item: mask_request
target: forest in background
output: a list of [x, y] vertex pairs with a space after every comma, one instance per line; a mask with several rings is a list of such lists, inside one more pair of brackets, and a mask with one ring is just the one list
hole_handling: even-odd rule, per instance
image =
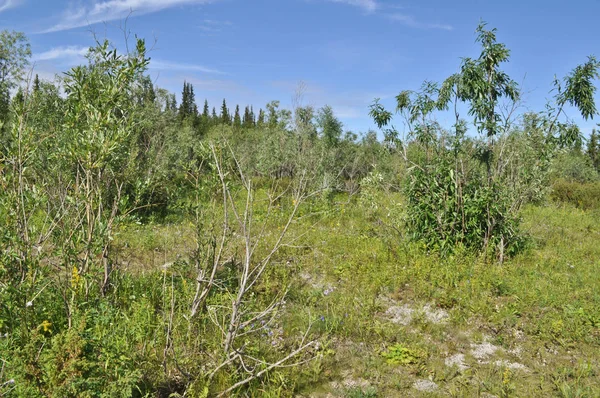
[[[88, 63], [71, 69], [52, 81], [41, 81], [29, 65], [31, 50], [23, 33], [2, 31], [0, 40], [0, 397], [353, 396], [593, 396], [598, 395], [600, 346], [599, 222], [600, 218], [600, 143], [595, 129], [587, 138], [569, 118], [569, 112], [590, 119], [598, 115], [595, 100], [600, 64], [592, 55], [566, 76], [548, 84], [553, 97], [543, 111], [520, 113], [523, 104], [518, 84], [501, 69], [511, 53], [484, 23], [475, 30], [481, 53], [457, 61], [457, 72], [442, 82], [424, 82], [418, 91], [399, 91], [396, 109], [388, 110], [376, 98], [368, 111], [379, 130], [364, 133], [348, 131], [328, 105], [319, 109], [304, 105], [300, 85], [292, 109], [282, 109], [276, 100], [264, 106], [213, 104], [197, 99], [192, 83], [184, 82], [180, 98], [154, 84], [147, 71], [150, 61], [144, 40], [136, 40], [131, 53], [121, 54], [107, 41], [97, 41], [87, 55]], [[454, 124], [445, 127], [438, 121], [441, 114], [451, 115]]]

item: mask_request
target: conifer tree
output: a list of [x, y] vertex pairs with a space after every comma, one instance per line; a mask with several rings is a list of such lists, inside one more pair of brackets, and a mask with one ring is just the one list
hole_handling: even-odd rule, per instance
[[218, 123], [218, 117], [216, 112], [216, 108], [214, 107], [212, 108], [211, 119], [213, 123]]
[[210, 117], [209, 112], [209, 105], [207, 100], [205, 99], [203, 111], [202, 115], [207, 121]]
[[193, 85], [184, 81], [184, 84], [182, 94], [182, 101], [179, 108], [179, 115], [182, 120], [191, 117], [196, 118], [198, 113], [197, 106], [195, 103], [195, 97], [193, 87]]
[[177, 103], [176, 98], [174, 94], [168, 94], [165, 100], [165, 111], [174, 112], [172, 113], [177, 113]]
[[33, 92], [35, 93], [39, 92], [40, 88], [40, 82], [38, 74], [36, 74], [34, 79], [33, 86]]
[[189, 91], [188, 86], [186, 81], [184, 81], [181, 100], [181, 103], [179, 107], [179, 116], [181, 119], [185, 119], [187, 117], [187, 113], [189, 101]]
[[224, 98], [223, 101], [221, 109], [221, 123], [224, 124], [228, 125], [231, 124], [231, 118], [229, 114], [229, 111], [227, 107], [226, 101]]
[[139, 85], [139, 89], [136, 96], [138, 104], [144, 106], [142, 105], [154, 104], [156, 97], [156, 93], [150, 76], [143, 76], [140, 80]]
[[240, 115], [240, 110], [239, 105], [236, 105], [234, 117], [233, 122], [233, 127], [236, 129], [241, 129], [242, 123]]
[[253, 106], [251, 104], [250, 111], [250, 115], [251, 119], [252, 127], [256, 127], [256, 118], [253, 110]]
[[257, 127], [260, 128], [264, 127], [265, 123], [265, 116], [264, 112], [261, 107], [261, 110], [260, 108], [259, 113], [257, 123]]
[[253, 120], [251, 114], [250, 107], [246, 106], [245, 109], [244, 113], [243, 120], [242, 124], [245, 129], [250, 128], [253, 126]]

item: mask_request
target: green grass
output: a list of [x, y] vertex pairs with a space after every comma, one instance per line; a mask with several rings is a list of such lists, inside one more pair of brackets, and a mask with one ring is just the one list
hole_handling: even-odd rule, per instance
[[[531, 238], [530, 249], [500, 265], [478, 256], [460, 252], [446, 258], [424, 251], [418, 243], [409, 242], [402, 229], [390, 228], [387, 224], [398, 225], [402, 217], [402, 197], [393, 194], [380, 198], [376, 208], [360, 203], [336, 204], [314, 203], [310, 210], [319, 214], [311, 216], [307, 210], [291, 232], [300, 237], [292, 247], [283, 247], [262, 288], [269, 290], [291, 283], [287, 309], [282, 322], [282, 332], [292, 334], [309, 321], [313, 322], [313, 333], [322, 340], [322, 355], [300, 371], [282, 373], [286, 386], [267, 393], [276, 396], [382, 396], [481, 396], [485, 393], [500, 397], [515, 396], [593, 397], [600, 394], [600, 213], [553, 205], [528, 207], [523, 213], [523, 226]], [[194, 246], [187, 236], [190, 227], [181, 225], [159, 226], [130, 226], [121, 233], [118, 243], [124, 252], [130, 253], [130, 266], [139, 269], [182, 257]], [[438, 389], [425, 392], [415, 388], [417, 380], [433, 381]], [[157, 250], [169, 254], [159, 262], [149, 260]], [[393, 312], [410, 313], [400, 322], [394, 322]]]

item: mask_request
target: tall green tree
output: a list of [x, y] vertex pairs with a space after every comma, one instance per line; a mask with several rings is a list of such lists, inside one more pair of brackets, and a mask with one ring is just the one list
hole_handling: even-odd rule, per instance
[[334, 147], [339, 144], [343, 131], [343, 124], [335, 117], [332, 107], [327, 105], [320, 109], [317, 116], [317, 124], [320, 130], [321, 135], [327, 147]]
[[170, 112], [173, 114], [177, 114], [178, 110], [177, 105], [177, 101], [174, 93], [166, 93], [165, 98], [165, 104], [164, 109], [166, 112]]
[[[486, 23], [480, 23], [476, 30], [477, 37], [476, 41], [481, 45], [481, 53], [477, 59], [467, 58], [463, 59], [460, 72], [447, 79], [442, 86], [438, 103], [432, 103], [432, 108], [447, 109], [453, 93], [459, 100], [469, 104], [469, 115], [474, 116], [474, 122], [480, 132], [486, 134], [487, 146], [481, 149], [481, 158], [485, 164], [488, 171], [488, 177], [491, 178], [491, 168], [493, 160], [493, 149], [494, 139], [501, 131], [504, 126], [502, 123], [503, 119], [499, 107], [501, 99], [505, 98], [514, 103], [519, 99], [520, 95], [518, 84], [499, 68], [504, 63], [508, 62], [510, 57], [510, 50], [502, 43], [497, 42], [496, 29], [486, 29]], [[400, 100], [399, 106], [403, 105]], [[456, 127], [463, 128], [457, 124]]]
[[300, 135], [304, 136], [310, 141], [314, 141], [317, 137], [317, 130], [315, 124], [314, 125], [315, 113], [313, 107], [309, 106], [304, 107], [300, 107], [296, 108], [295, 113], [295, 119], [296, 129]]
[[279, 123], [279, 119], [278, 110], [280, 103], [279, 101], [272, 101], [268, 103], [267, 102], [266, 106], [268, 114], [267, 117], [268, 127], [272, 129], [276, 128], [277, 127]]
[[29, 63], [29, 59], [31, 56], [31, 48], [28, 40], [24, 33], [13, 31], [4, 30], [0, 32], [0, 122], [5, 123], [8, 119], [10, 100], [10, 90], [14, 88], [19, 82], [23, 80], [25, 69]]
[[182, 120], [189, 119], [195, 123], [195, 119], [197, 118], [198, 112], [197, 106], [195, 102], [195, 96], [193, 87], [192, 83], [184, 82], [182, 93], [182, 98], [181, 103], [179, 109], [179, 116]]
[[245, 109], [242, 122], [243, 127], [246, 129], [253, 127], [254, 123], [254, 119], [249, 106], [246, 106]]
[[202, 113], [199, 117], [198, 128], [201, 135], [203, 135], [207, 133], [212, 123], [211, 116], [210, 118], [210, 113], [208, 101], [209, 100], [205, 99]]
[[231, 117], [229, 113], [229, 111], [227, 107], [226, 101], [224, 98], [223, 101], [221, 109], [221, 123], [226, 125], [230, 125], [231, 123]]
[[587, 147], [587, 154], [596, 170], [600, 171], [600, 143], [598, 139], [598, 135], [597, 130], [593, 129], [588, 142]]
[[40, 80], [38, 74], [36, 74], [34, 80], [33, 85], [33, 89], [34, 93], [39, 92], [40, 88]]
[[265, 114], [262, 108], [258, 110], [260, 111], [259, 112], [256, 124], [258, 128], [263, 128], [265, 125]]
[[[64, 83], [67, 94], [64, 107], [65, 117], [60, 151], [65, 163], [76, 168], [76, 173], [72, 176], [75, 196], [80, 209], [81, 218], [72, 220], [77, 223], [73, 229], [78, 238], [69, 252], [82, 258], [81, 274], [93, 273], [95, 278], [100, 258], [102, 273], [99, 283], [103, 292], [107, 290], [113, 266], [109, 255], [113, 228], [122, 203], [121, 192], [123, 171], [133, 136], [139, 122], [136, 117], [136, 110], [131, 101], [135, 88], [135, 82], [141, 77], [149, 62], [144, 41], [138, 39], [135, 52], [127, 56], [118, 55], [116, 50], [111, 50], [107, 40], [89, 51], [90, 65], [76, 67], [66, 73]], [[73, 263], [79, 262], [72, 258]]]
[[140, 78], [139, 80], [138, 86], [134, 94], [134, 98], [138, 105], [143, 106], [154, 106], [157, 97], [154, 86], [151, 77], [146, 75]]
[[15, 87], [17, 83], [23, 79], [25, 69], [29, 63], [29, 59], [31, 56], [31, 48], [27, 37], [21, 32], [4, 30], [0, 32], [0, 84], [9, 88]]
[[208, 100], [205, 99], [202, 115], [206, 120], [209, 120], [210, 118], [210, 113], [209, 107]]
[[238, 130], [241, 129], [242, 125], [242, 121], [240, 115], [240, 110], [239, 105], [236, 105], [233, 121], [233, 127]]
[[[408, 142], [399, 142], [400, 151], [409, 165], [408, 180], [406, 186], [408, 227], [413, 237], [426, 243], [428, 247], [447, 252], [459, 245], [485, 251], [492, 248], [501, 263], [505, 255], [521, 249], [524, 235], [519, 231], [519, 212], [523, 203], [532, 196], [529, 188], [522, 185], [535, 185], [544, 180], [552, 154], [542, 142], [543, 151], [536, 156], [537, 164], [526, 172], [506, 146], [512, 128], [511, 117], [503, 113], [502, 103], [506, 102], [516, 110], [520, 96], [518, 85], [500, 67], [508, 61], [510, 53], [504, 44], [497, 42], [495, 29], [488, 30], [483, 22], [475, 31], [482, 51], [477, 59], [463, 58], [459, 72], [446, 79], [442, 85], [426, 81], [418, 92], [402, 91], [397, 97], [397, 111], [404, 116], [409, 131]], [[541, 114], [539, 118], [552, 142], [575, 142], [572, 136], [579, 134], [577, 129], [567, 129], [558, 122], [566, 104], [575, 105], [586, 119], [596, 114], [593, 80], [598, 77], [599, 63], [591, 56], [586, 63], [577, 67], [562, 82], [556, 81], [555, 107], [549, 106], [548, 116]], [[377, 100], [372, 104], [370, 113], [377, 125], [390, 137], [398, 137], [397, 131], [389, 126], [393, 116]], [[462, 102], [466, 105], [481, 136], [475, 139], [466, 136], [468, 123], [459, 116], [457, 105]], [[449, 110], [451, 104], [454, 111], [455, 121], [452, 131], [442, 128], [436, 120], [436, 112]], [[524, 142], [526, 147], [536, 139], [526, 136]], [[528, 116], [528, 124], [534, 120]]]

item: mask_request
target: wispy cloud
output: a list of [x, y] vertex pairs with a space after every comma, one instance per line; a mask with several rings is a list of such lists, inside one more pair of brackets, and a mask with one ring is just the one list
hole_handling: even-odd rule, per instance
[[365, 11], [372, 12], [376, 11], [379, 7], [379, 3], [375, 0], [327, 0], [331, 2], [347, 4], [347, 5], [359, 7], [365, 10]]
[[419, 21], [410, 15], [398, 13], [395, 13], [389, 16], [389, 18], [394, 21], [398, 22], [408, 27], [422, 29], [438, 29], [450, 31], [453, 30], [453, 26], [446, 24], [442, 24], [423, 22]]
[[375, 14], [381, 16], [385, 16], [392, 20], [400, 23], [408, 27], [422, 29], [439, 29], [448, 31], [453, 30], [453, 26], [447, 24], [443, 24], [426, 22], [421, 22], [411, 15], [396, 12], [405, 8], [404, 6], [384, 3], [377, 0], [325, 0], [327, 1], [337, 3], [344, 4], [361, 8], [370, 14]]
[[149, 66], [150, 69], [158, 70], [175, 71], [182, 71], [199, 72], [211, 74], [226, 74], [219, 70], [211, 68], [206, 67], [201, 65], [184, 63], [175, 62], [167, 61], [156, 59], [152, 59]]
[[201, 21], [198, 27], [202, 32], [202, 36], [214, 36], [224, 30], [233, 26], [233, 23], [230, 21], [221, 21], [208, 19], [204, 19], [206, 20]]
[[80, 60], [84, 58], [88, 51], [90, 47], [76, 46], [59, 46], [61, 47], [56, 47], [42, 53], [36, 54], [32, 57], [34, 61], [47, 61], [63, 59], [74, 60]]
[[24, 1], [20, 0], [0, 0], [0, 12], [2, 12], [11, 8], [17, 7], [19, 5]]
[[[100, 22], [106, 22], [121, 19], [127, 17], [132, 11], [134, 15], [141, 15], [155, 12], [177, 6], [199, 4], [208, 4], [219, 0], [106, 0], [104, 1], [94, 1], [91, 6], [72, 7], [64, 12], [59, 22], [44, 32], [53, 32], [66, 30], [79, 27], [91, 25]], [[16, 0], [7, 0], [9, 3]]]

